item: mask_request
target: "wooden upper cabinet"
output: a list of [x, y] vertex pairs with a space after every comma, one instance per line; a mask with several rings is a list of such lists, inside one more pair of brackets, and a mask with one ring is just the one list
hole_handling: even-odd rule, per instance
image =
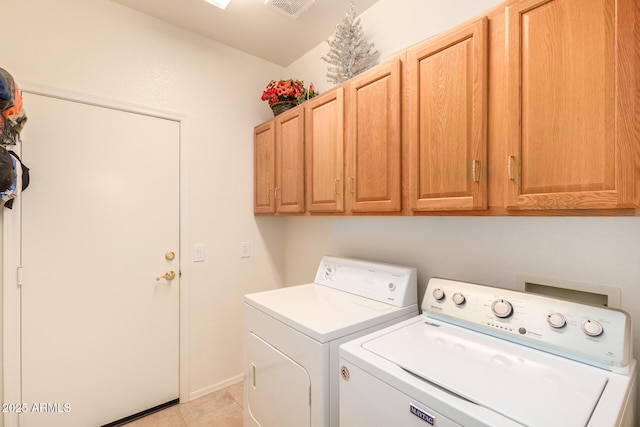
[[410, 206], [412, 211], [460, 210], [487, 209], [487, 102], [488, 86], [487, 61], [488, 39], [487, 35], [488, 21], [485, 17], [470, 24], [427, 40], [407, 51], [407, 75], [408, 81], [409, 113], [409, 184]]
[[270, 120], [254, 128], [254, 213], [259, 214], [271, 214], [275, 213], [275, 201], [273, 195], [275, 184], [275, 140], [274, 121]]
[[275, 151], [276, 185], [274, 191], [275, 204], [277, 213], [301, 213], [305, 211], [304, 185], [304, 110], [301, 106], [280, 114], [274, 119], [275, 129]]
[[528, 0], [507, 8], [508, 90], [509, 138], [507, 199], [509, 208], [536, 209], [616, 208], [634, 206], [635, 190], [633, 145], [639, 143], [634, 139], [635, 101], [634, 0]]
[[396, 212], [401, 210], [401, 146], [402, 62], [398, 59], [387, 64], [381, 65], [356, 77], [349, 81], [346, 102], [347, 106], [346, 135], [346, 169], [348, 209], [353, 212]]
[[319, 213], [344, 212], [344, 90], [341, 86], [335, 90], [321, 95], [304, 102], [306, 118], [306, 133], [305, 138], [306, 203], [307, 211]]

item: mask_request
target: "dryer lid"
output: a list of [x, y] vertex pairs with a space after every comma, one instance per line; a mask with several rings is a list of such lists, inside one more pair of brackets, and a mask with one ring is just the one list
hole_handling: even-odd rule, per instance
[[243, 302], [273, 317], [289, 326], [321, 343], [331, 341], [388, 321], [411, 315], [418, 315], [418, 309], [417, 304], [405, 307], [398, 307], [327, 287], [315, 284], [308, 284], [245, 295]]
[[607, 384], [608, 378], [604, 371], [590, 366], [435, 320], [425, 318], [424, 322], [415, 323], [364, 343], [362, 347], [394, 363], [409, 372], [427, 381], [522, 424], [532, 426], [586, 426]]

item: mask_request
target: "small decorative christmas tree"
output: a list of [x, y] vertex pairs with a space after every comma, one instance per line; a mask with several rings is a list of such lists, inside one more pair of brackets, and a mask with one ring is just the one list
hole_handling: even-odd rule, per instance
[[356, 19], [356, 15], [354, 2], [350, 1], [349, 10], [343, 21], [336, 26], [336, 31], [332, 40], [326, 40], [331, 49], [326, 56], [322, 56], [321, 59], [328, 63], [327, 81], [332, 83], [339, 84], [351, 78], [372, 67], [375, 63], [379, 53], [375, 51], [372, 52], [373, 44], [367, 42], [364, 38], [364, 33], [360, 24], [360, 19]]

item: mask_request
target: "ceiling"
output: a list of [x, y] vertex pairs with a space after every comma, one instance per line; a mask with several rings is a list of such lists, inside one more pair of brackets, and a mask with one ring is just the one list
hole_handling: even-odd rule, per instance
[[[202, 0], [112, 0], [112, 1], [178, 26], [268, 61], [283, 66], [288, 66], [307, 52], [332, 36], [338, 23], [342, 21], [348, 10], [350, 0], [315, 0], [306, 11], [294, 19], [280, 10], [265, 4], [265, 0], [232, 0], [224, 11]], [[357, 15], [359, 15], [379, 0], [354, 0]]]

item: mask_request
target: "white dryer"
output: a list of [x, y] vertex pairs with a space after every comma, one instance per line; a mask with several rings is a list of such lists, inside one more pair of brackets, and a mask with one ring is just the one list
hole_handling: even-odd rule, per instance
[[337, 427], [339, 423], [339, 353], [339, 346], [343, 343], [418, 315], [416, 268], [326, 256], [321, 260], [313, 283], [244, 295], [245, 317], [245, 360], [244, 427]]

